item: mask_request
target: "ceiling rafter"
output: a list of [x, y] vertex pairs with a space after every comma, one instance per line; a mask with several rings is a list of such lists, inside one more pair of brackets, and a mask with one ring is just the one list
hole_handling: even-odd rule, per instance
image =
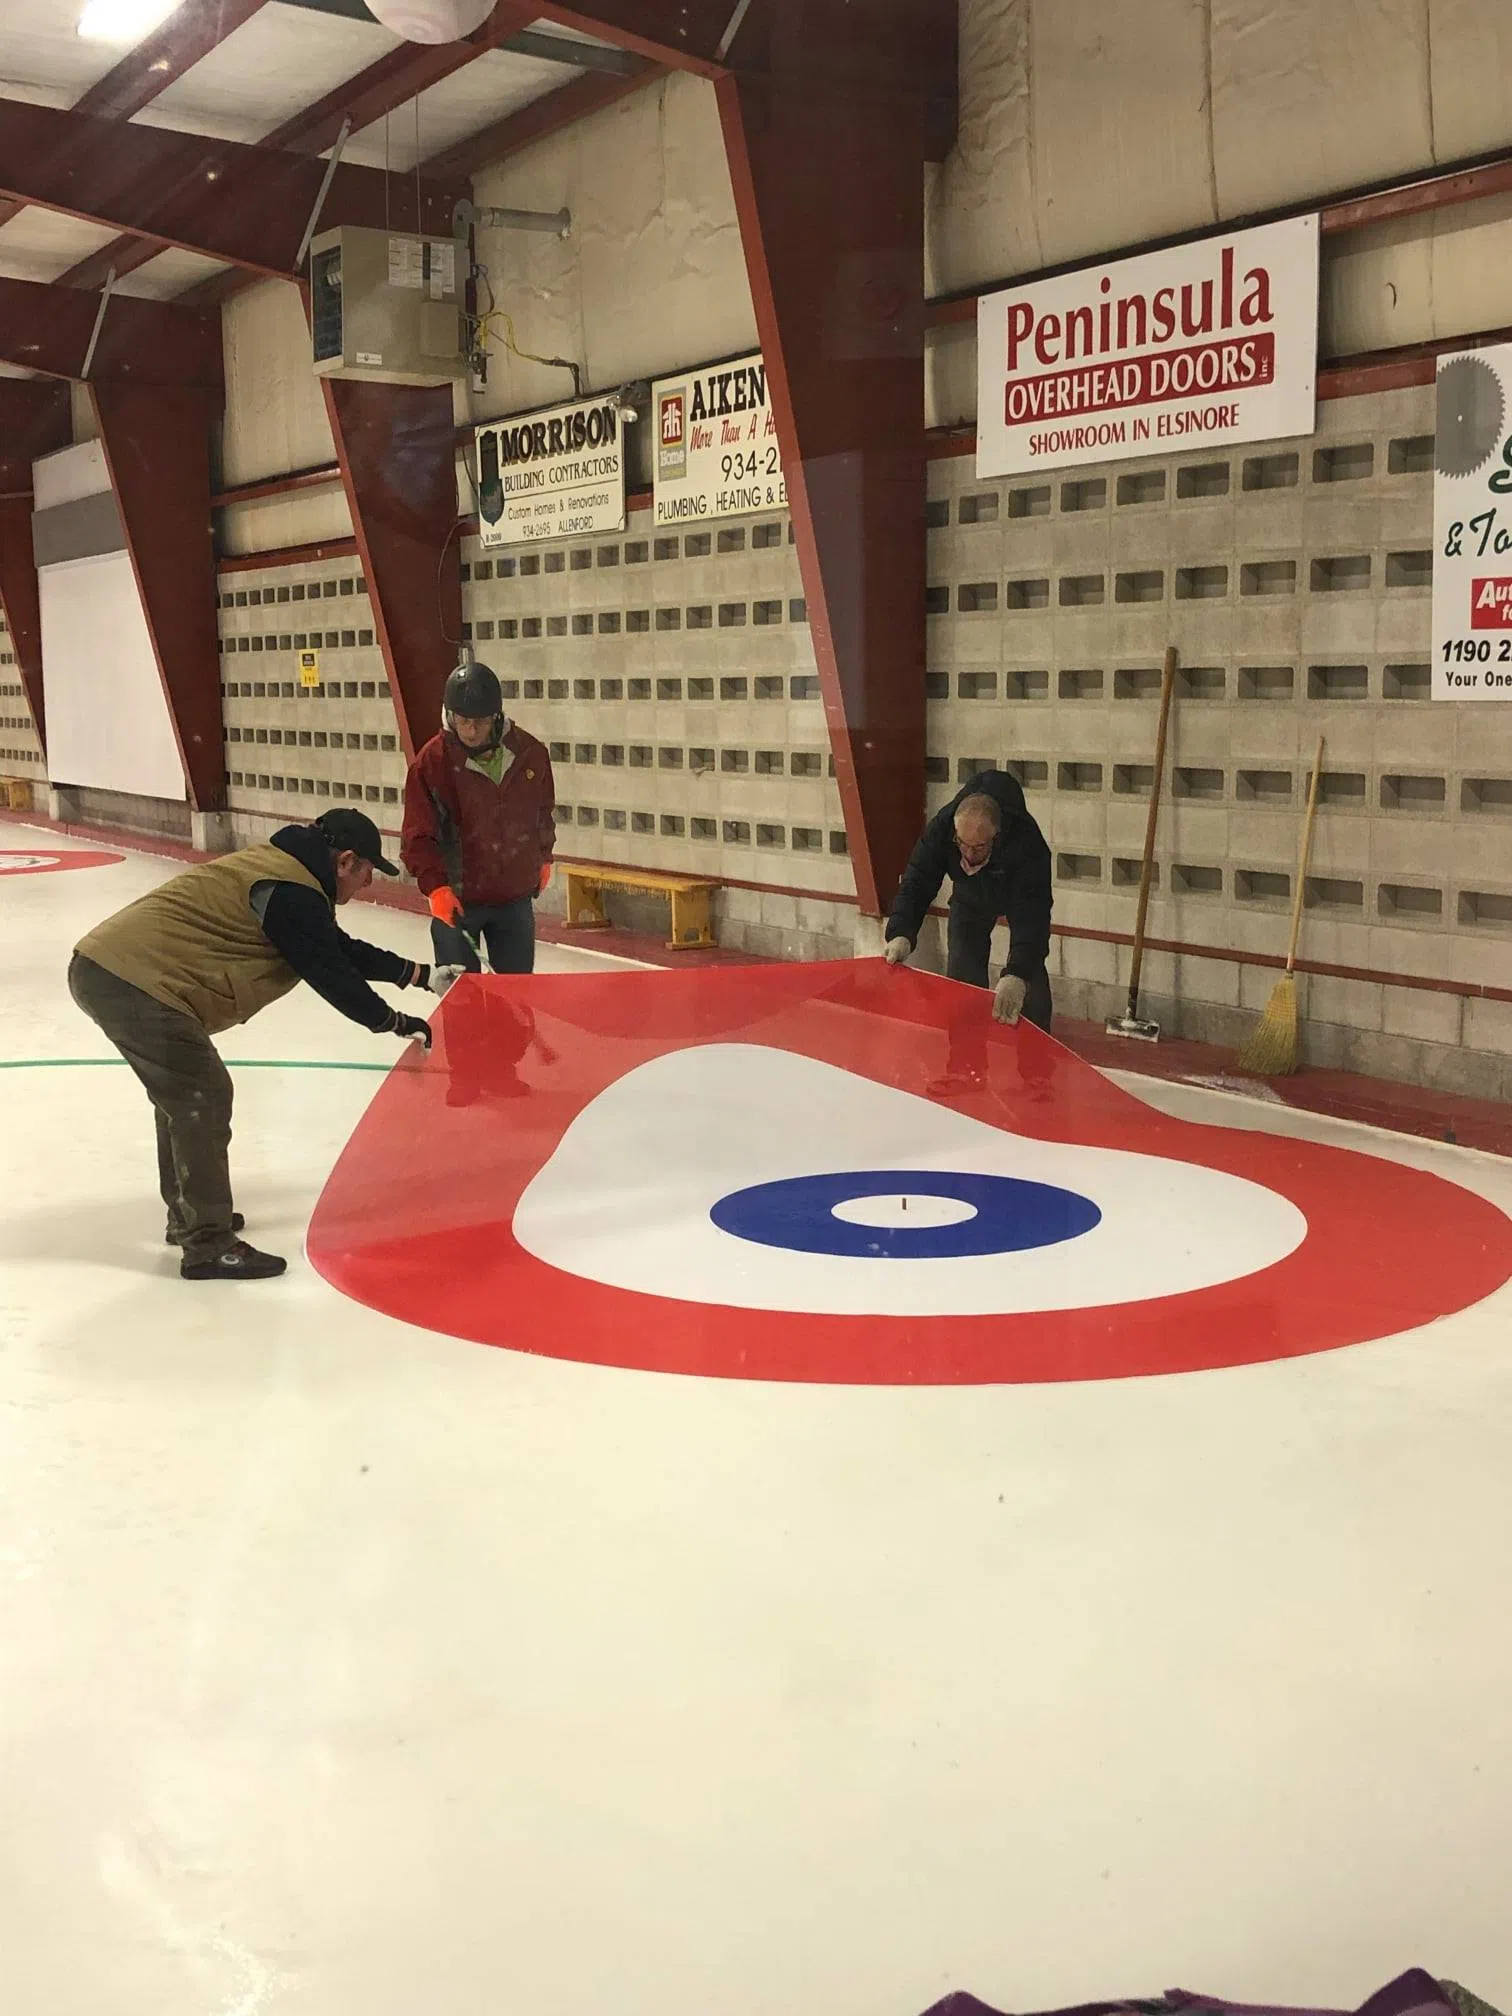
[[[73, 110], [104, 119], [128, 120], [152, 102], [262, 8], [268, 0], [182, 0], [173, 14], [117, 63], [74, 104]], [[0, 226], [9, 221], [27, 206], [14, 201], [0, 201]]]
[[[439, 45], [403, 44], [289, 119], [255, 144], [261, 149], [317, 158], [334, 145], [347, 118], [356, 133], [507, 41], [537, 10], [532, 0], [500, 0], [488, 22], [464, 41]], [[113, 267], [118, 279], [150, 262], [168, 247], [160, 240], [128, 232], [59, 276], [63, 286], [97, 289]]]
[[[306, 221], [314, 209], [325, 175], [320, 159], [5, 100], [0, 102], [0, 194], [273, 276], [291, 278]], [[322, 215], [327, 224], [392, 225], [450, 234], [452, 208], [467, 189], [421, 179], [418, 221], [416, 178], [342, 163], [332, 176]]]
[[585, 32], [658, 63], [714, 78], [724, 73], [719, 51], [723, 37], [736, 12], [736, 0], [587, 0], [587, 4], [568, 4], [568, 0], [539, 0], [536, 18]]
[[[464, 182], [516, 152], [633, 93], [654, 84], [669, 74], [664, 66], [650, 64], [634, 76], [595, 73], [572, 80], [423, 163], [424, 172], [442, 183]], [[234, 268], [210, 277], [176, 298], [188, 304], [205, 305], [225, 304], [257, 281], [255, 276]]]
[[0, 277], [0, 361], [58, 379], [79, 379], [98, 322], [99, 333], [91, 365], [91, 380], [101, 383], [152, 385], [188, 385], [216, 391], [223, 385], [223, 351], [219, 318], [214, 311], [123, 296], [112, 297], [101, 316], [95, 297], [44, 283]]

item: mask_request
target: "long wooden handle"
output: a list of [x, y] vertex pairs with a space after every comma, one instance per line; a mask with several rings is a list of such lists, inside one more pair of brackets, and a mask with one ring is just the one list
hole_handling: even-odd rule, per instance
[[1324, 738], [1320, 736], [1317, 746], [1299, 858], [1296, 888], [1294, 894], [1286, 971], [1289, 975], [1294, 969], [1305, 897], [1305, 888], [1320, 789], [1321, 771], [1324, 752]]
[[1176, 646], [1170, 645], [1166, 650], [1163, 667], [1159, 721], [1153, 777], [1142, 861], [1128, 1002], [1128, 1013], [1131, 1020], [1136, 1014], [1141, 974], [1166, 747], [1177, 660]]

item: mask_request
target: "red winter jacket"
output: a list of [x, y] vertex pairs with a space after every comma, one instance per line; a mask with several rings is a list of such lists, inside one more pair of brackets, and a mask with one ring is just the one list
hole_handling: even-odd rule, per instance
[[554, 781], [548, 751], [539, 741], [512, 724], [503, 743], [514, 759], [498, 786], [478, 769], [468, 767], [467, 752], [451, 733], [438, 734], [422, 748], [408, 770], [400, 856], [424, 895], [449, 885], [467, 906], [495, 906], [537, 894], [542, 867], [551, 860], [555, 842]]

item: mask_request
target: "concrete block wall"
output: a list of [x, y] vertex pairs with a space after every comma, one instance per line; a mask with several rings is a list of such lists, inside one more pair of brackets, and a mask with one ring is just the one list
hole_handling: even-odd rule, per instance
[[[358, 804], [387, 832], [398, 833], [405, 769], [392, 699], [359, 561], [348, 558], [224, 574], [220, 582], [221, 683], [231, 832], [236, 846], [261, 841], [280, 824], [313, 818], [336, 803]], [[300, 687], [297, 654], [305, 648], [319, 649], [322, 682], [315, 690]]]
[[[984, 763], [1016, 767], [1052, 848], [1056, 879], [1055, 989], [1061, 1013], [1098, 1019], [1122, 1003], [1128, 948], [1071, 933], [1131, 931], [1153, 756], [1160, 661], [1168, 640], [1181, 652], [1150, 933], [1194, 950], [1148, 956], [1145, 1001], [1170, 1032], [1236, 1045], [1266, 1003], [1274, 971], [1199, 954], [1284, 952], [1299, 830], [1318, 733], [1326, 735], [1321, 808], [1304, 921], [1303, 957], [1371, 972], [1512, 986], [1512, 708], [1429, 700], [1432, 387], [1323, 404], [1313, 438], [992, 482], [978, 481], [969, 456], [934, 460], [929, 477], [928, 771], [931, 809]], [[561, 857], [706, 872], [724, 884], [715, 908], [721, 942], [770, 957], [835, 958], [877, 950], [877, 924], [858, 915], [791, 529], [785, 513], [660, 533], [638, 507], [623, 534], [491, 554], [464, 540], [464, 620], [475, 650], [500, 673], [508, 708], [554, 755]], [[233, 837], [239, 845], [335, 802], [361, 803], [389, 833], [398, 828], [405, 766], [359, 563], [348, 558], [223, 576], [221, 662]], [[1310, 1061], [1512, 1098], [1512, 1008], [1369, 980], [1315, 977], [1301, 983]], [[308, 641], [322, 651], [322, 689], [302, 693], [294, 655]], [[664, 907], [627, 897], [610, 914], [655, 931]], [[927, 933], [919, 957], [937, 965], [939, 949]], [[561, 910], [560, 876], [542, 906]]]
[[[1314, 438], [981, 482], [969, 456], [932, 462], [928, 514], [930, 605], [928, 757], [932, 808], [987, 761], [1017, 769], [1055, 857], [1057, 924], [1092, 931], [1131, 931], [1153, 760], [1161, 659], [1168, 641], [1181, 653], [1149, 930], [1160, 939], [1233, 951], [1284, 953], [1300, 826], [1318, 734], [1326, 737], [1318, 831], [1307, 886], [1302, 956], [1377, 971], [1512, 986], [1512, 706], [1435, 704], [1429, 698], [1433, 392], [1431, 386], [1321, 404]], [[1512, 1044], [1494, 1005], [1370, 983], [1318, 980], [1303, 983], [1312, 1061], [1512, 1097]], [[1174, 1031], [1228, 1044], [1250, 1028], [1276, 977], [1269, 970], [1157, 953], [1145, 965], [1150, 1008]], [[1060, 935], [1056, 942], [1057, 1001], [1064, 1012], [1098, 1018], [1120, 1004], [1128, 949]]]
[[[500, 674], [509, 712], [549, 747], [556, 781], [560, 857], [705, 873], [725, 883], [715, 904], [720, 942], [771, 957], [849, 957], [858, 943], [854, 888], [791, 528], [786, 513], [658, 532], [645, 508], [631, 511], [625, 533], [486, 554], [474, 537], [463, 545], [465, 626], [476, 653]], [[665, 923], [665, 906], [610, 898], [611, 916], [655, 928]], [[546, 907], [563, 899], [559, 877]]]
[[0, 611], [0, 777], [33, 784], [33, 798], [39, 810], [45, 802], [47, 793], [46, 766], [5, 618]]

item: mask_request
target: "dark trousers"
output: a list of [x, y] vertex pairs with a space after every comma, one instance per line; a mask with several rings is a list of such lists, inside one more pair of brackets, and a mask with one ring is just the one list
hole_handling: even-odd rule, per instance
[[[983, 988], [990, 987], [989, 964], [991, 936], [997, 919], [953, 902], [949, 908], [947, 934], [947, 977]], [[1027, 989], [1023, 1018], [1049, 1033], [1052, 1019], [1052, 998], [1047, 969], [1042, 965], [1025, 977]]]
[[533, 898], [526, 897], [498, 906], [468, 906], [463, 912], [460, 929], [432, 920], [431, 931], [436, 965], [457, 965], [471, 973], [482, 971], [475, 943], [480, 939], [487, 950], [491, 970], [497, 974], [528, 974], [534, 971], [535, 937]]
[[231, 1077], [205, 1030], [192, 1016], [170, 1008], [82, 956], [74, 955], [67, 980], [74, 1001], [116, 1047], [144, 1087], [156, 1115], [160, 1189], [166, 1207], [168, 1234], [181, 1242], [186, 1260], [214, 1260], [235, 1242], [229, 1161], [233, 1096]]

